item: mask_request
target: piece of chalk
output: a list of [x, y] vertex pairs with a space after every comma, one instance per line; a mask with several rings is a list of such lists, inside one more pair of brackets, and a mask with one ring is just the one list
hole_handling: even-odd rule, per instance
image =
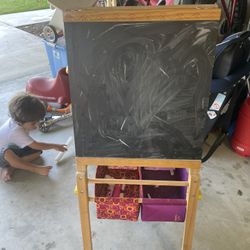
[[[59, 152], [55, 159], [56, 162], [59, 162], [62, 158], [65, 152]], [[70, 145], [73, 141], [73, 137], [71, 137], [73, 136], [69, 137], [65, 144], [68, 148]]]

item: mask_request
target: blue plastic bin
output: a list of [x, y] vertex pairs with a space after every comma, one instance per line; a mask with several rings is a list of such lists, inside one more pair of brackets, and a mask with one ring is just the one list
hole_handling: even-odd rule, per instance
[[44, 40], [44, 42], [48, 58], [51, 72], [52, 77], [56, 77], [58, 71], [62, 68], [68, 66], [66, 50], [65, 46], [60, 45], [56, 44], [50, 43]]

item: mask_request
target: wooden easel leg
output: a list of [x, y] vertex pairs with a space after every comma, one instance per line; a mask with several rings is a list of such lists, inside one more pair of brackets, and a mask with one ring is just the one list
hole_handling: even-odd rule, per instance
[[182, 250], [191, 250], [192, 248], [192, 242], [194, 231], [195, 223], [195, 219], [198, 201], [199, 190], [200, 184], [200, 169], [190, 169], [189, 176], [189, 186], [187, 194], [187, 206], [186, 217], [185, 222], [183, 239], [182, 246]]
[[87, 166], [84, 166], [81, 170], [82, 171], [77, 172], [77, 184], [78, 194], [80, 213], [81, 225], [83, 242], [84, 244], [84, 250], [92, 250], [91, 228], [90, 221], [89, 209], [88, 190], [87, 168]]

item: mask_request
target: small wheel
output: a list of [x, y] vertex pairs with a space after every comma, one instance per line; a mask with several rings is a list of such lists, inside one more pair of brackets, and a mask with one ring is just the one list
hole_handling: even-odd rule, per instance
[[107, 5], [107, 4], [106, 0], [99, 0], [96, 2], [96, 6], [99, 7], [106, 7]]
[[48, 132], [50, 127], [45, 125], [47, 124], [46, 123], [42, 121], [42, 122], [39, 123], [39, 130], [44, 133], [47, 133]]
[[45, 27], [44, 25], [43, 31], [43, 35], [45, 40], [52, 43], [56, 43], [57, 39], [58, 39], [58, 35], [55, 28], [54, 27], [50, 25], [46, 25]]

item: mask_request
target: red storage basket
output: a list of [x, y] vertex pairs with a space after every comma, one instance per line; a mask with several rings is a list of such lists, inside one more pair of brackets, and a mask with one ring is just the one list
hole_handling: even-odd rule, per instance
[[[137, 221], [139, 213], [140, 208], [139, 199], [139, 185], [122, 185], [118, 184], [114, 185], [102, 184], [95, 184], [95, 196], [97, 219], [117, 219], [124, 220]], [[139, 173], [138, 169], [119, 168], [104, 166], [97, 166], [96, 178], [105, 178], [124, 179], [139, 179]], [[116, 195], [122, 193], [123, 197], [118, 196]], [[124, 189], [121, 188], [124, 187]]]

